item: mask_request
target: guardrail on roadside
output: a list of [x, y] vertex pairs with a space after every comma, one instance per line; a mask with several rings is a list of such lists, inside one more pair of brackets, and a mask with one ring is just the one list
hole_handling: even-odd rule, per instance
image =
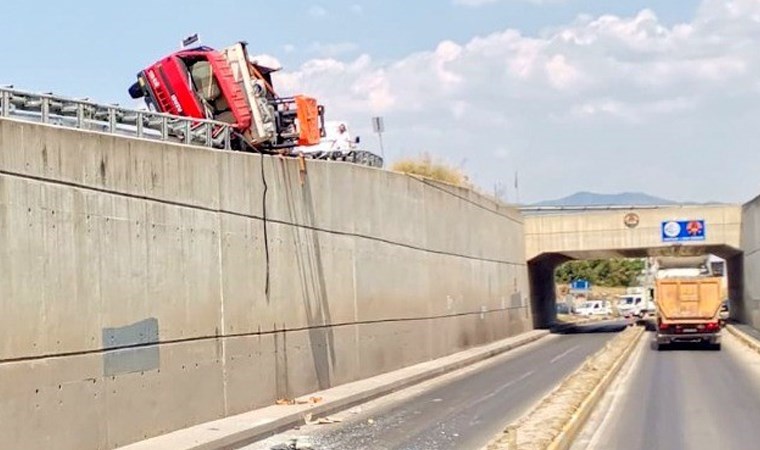
[[96, 131], [104, 133], [224, 149], [231, 149], [232, 128], [230, 124], [211, 120], [176, 116], [150, 111], [146, 111], [123, 108], [117, 105], [103, 105], [84, 100], [66, 98], [50, 94], [39, 94], [17, 90], [10, 87], [0, 87], [0, 117], [47, 124], [69, 128]]

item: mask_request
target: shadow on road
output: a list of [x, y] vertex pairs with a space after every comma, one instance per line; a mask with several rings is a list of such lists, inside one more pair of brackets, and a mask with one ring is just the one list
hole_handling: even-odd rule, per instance
[[[702, 343], [671, 343], [673, 344], [660, 345], [659, 350], [661, 352], [686, 351], [686, 352], [697, 351], [715, 351], [720, 350], [720, 347], [714, 345]], [[655, 344], [654, 339], [650, 343], [650, 348], [655, 351], [658, 350]]]
[[621, 332], [629, 326], [629, 322], [625, 320], [606, 320], [592, 323], [574, 324], [557, 324], [550, 329], [551, 333], [556, 334], [582, 334], [605, 333], [614, 333]]

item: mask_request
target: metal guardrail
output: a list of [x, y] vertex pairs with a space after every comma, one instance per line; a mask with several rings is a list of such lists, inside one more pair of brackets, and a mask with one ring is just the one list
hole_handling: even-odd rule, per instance
[[304, 150], [302, 152], [306, 158], [320, 160], [341, 161], [378, 168], [382, 168], [384, 164], [383, 158], [371, 152], [364, 150], [351, 150], [346, 152], [340, 151], [314, 151]]
[[156, 112], [127, 109], [116, 105], [103, 105], [84, 100], [71, 99], [48, 94], [31, 93], [7, 87], [0, 87], [0, 117], [4, 117], [77, 129], [96, 131], [120, 135], [223, 149], [231, 149], [231, 139], [233, 130], [230, 124], [211, 120], [175, 116]]

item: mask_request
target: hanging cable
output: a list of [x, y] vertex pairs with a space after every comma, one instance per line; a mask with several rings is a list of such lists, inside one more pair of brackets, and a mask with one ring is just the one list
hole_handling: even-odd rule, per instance
[[268, 304], [270, 300], [270, 256], [268, 242], [267, 215], [267, 199], [268, 185], [266, 179], [264, 167], [264, 162], [265, 158], [262, 154], [260, 158], [261, 176], [262, 182], [264, 187], [262, 197], [262, 209], [263, 231], [266, 270], [265, 281], [265, 297]]

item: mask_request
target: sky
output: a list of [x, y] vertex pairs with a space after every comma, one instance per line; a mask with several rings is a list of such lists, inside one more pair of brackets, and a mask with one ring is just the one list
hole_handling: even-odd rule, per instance
[[249, 42], [249, 51], [284, 67], [274, 80], [280, 94], [302, 93], [316, 96], [325, 107], [328, 120], [345, 120], [366, 148], [379, 153], [377, 136], [372, 133], [371, 117], [382, 116], [385, 122], [384, 147], [388, 162], [425, 153], [464, 170], [479, 188], [490, 193], [496, 188], [509, 201], [516, 201], [515, 172], [519, 173], [519, 201], [526, 203], [562, 197], [580, 191], [611, 193], [638, 191], [673, 200], [742, 202], [760, 194], [760, 38], [760, 0], [463, 0], [369, 1], [345, 0], [257, 2], [245, 1], [163, 1], [141, 6], [133, 2], [4, 0], [1, 81], [21, 89], [133, 106], [126, 92], [139, 70], [178, 48], [182, 37], [199, 32], [204, 44], [220, 48], [241, 40]]

